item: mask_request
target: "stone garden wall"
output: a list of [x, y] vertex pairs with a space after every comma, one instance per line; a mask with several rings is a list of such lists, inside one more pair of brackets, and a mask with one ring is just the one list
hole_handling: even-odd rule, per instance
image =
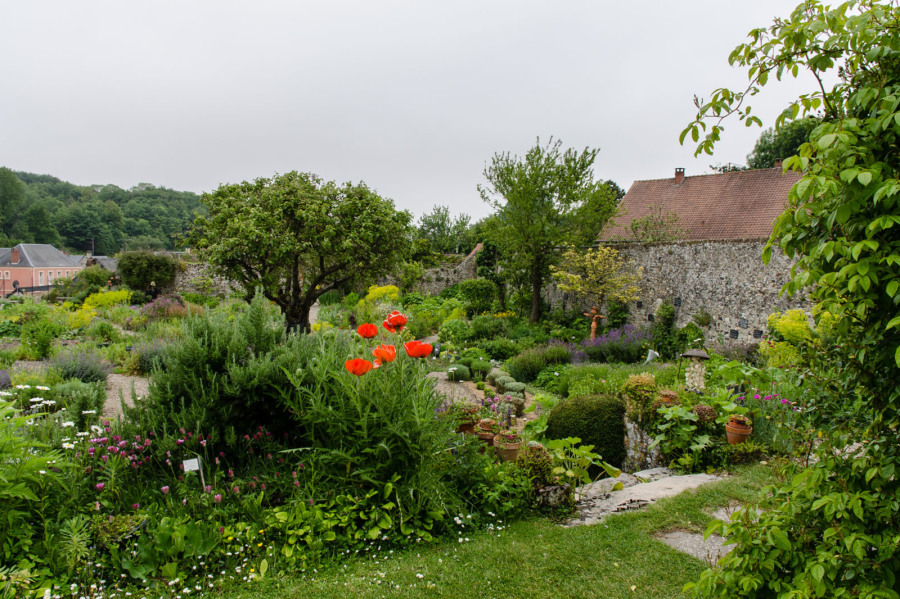
[[[770, 313], [795, 308], [808, 309], [812, 306], [803, 298], [779, 297], [779, 290], [788, 279], [792, 262], [779, 250], [773, 249], [771, 262], [765, 266], [760, 257], [766, 242], [754, 241], [721, 241], [681, 242], [647, 245], [622, 245], [617, 248], [643, 268], [641, 284], [641, 300], [629, 304], [629, 321], [637, 325], [649, 325], [657, 309], [665, 299], [674, 304], [678, 327], [691, 322], [694, 315], [704, 310], [713, 317], [705, 330], [708, 345], [745, 346], [758, 343], [766, 329], [766, 318]], [[548, 298], [554, 306], [562, 303], [567, 308], [577, 308], [578, 298], [549, 289]]]
[[242, 291], [241, 287], [236, 283], [217, 275], [207, 263], [193, 261], [188, 254], [181, 258], [180, 265], [173, 283], [173, 290], [178, 292], [199, 293], [224, 297], [232, 291]]

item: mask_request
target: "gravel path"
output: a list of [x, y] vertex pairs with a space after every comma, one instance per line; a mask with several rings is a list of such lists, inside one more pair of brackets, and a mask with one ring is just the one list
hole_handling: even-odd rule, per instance
[[132, 376], [117, 374], [110, 374], [107, 379], [106, 388], [106, 400], [103, 410], [103, 415], [109, 417], [118, 417], [122, 414], [121, 403], [123, 400], [129, 406], [133, 405], [132, 396], [132, 389], [138, 398], [142, 398], [147, 396], [149, 392], [149, 379], [145, 377]]

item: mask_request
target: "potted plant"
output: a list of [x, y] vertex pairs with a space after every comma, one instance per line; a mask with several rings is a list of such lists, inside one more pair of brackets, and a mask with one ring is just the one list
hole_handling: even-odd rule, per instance
[[512, 430], [502, 430], [495, 438], [495, 444], [498, 448], [498, 452], [502, 460], [507, 461], [515, 461], [523, 442], [521, 435], [517, 432]]
[[457, 433], [468, 434], [475, 434], [478, 421], [478, 407], [464, 402], [452, 403], [448, 411], [453, 418], [458, 422]]
[[741, 414], [732, 414], [725, 426], [728, 443], [733, 445], [741, 443], [747, 440], [752, 435], [752, 421], [748, 416]]

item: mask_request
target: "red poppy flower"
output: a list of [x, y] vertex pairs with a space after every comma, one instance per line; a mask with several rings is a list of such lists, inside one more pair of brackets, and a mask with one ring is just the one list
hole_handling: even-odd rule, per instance
[[372, 338], [376, 336], [378, 332], [376, 325], [370, 323], [366, 323], [361, 325], [357, 328], [357, 332], [360, 336], [368, 339]]
[[373, 368], [372, 362], [364, 359], [353, 359], [345, 362], [345, 368], [351, 373], [357, 376], [360, 376], [366, 373]]
[[384, 328], [390, 332], [395, 333], [403, 330], [403, 329], [407, 323], [407, 317], [398, 311], [395, 310], [387, 317], [383, 323]]
[[418, 341], [411, 341], [404, 344], [405, 351], [411, 358], [421, 358], [426, 357], [431, 353], [433, 349], [432, 345]]
[[383, 344], [378, 346], [372, 351], [372, 355], [376, 358], [376, 362], [380, 364], [394, 361], [396, 357], [396, 350], [394, 345], [385, 345]]

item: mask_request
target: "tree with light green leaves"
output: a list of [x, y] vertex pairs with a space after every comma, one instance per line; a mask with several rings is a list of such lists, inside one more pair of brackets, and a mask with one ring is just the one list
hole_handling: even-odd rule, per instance
[[310, 330], [309, 313], [317, 298], [328, 291], [357, 283], [369, 282], [394, 270], [409, 253], [411, 215], [405, 211], [397, 211], [392, 201], [381, 197], [364, 184], [325, 182], [313, 174], [292, 172], [272, 178], [221, 186], [216, 190], [201, 197], [210, 214], [196, 219], [190, 235], [191, 242], [224, 276], [241, 283], [249, 300], [258, 288], [284, 312], [288, 326]]
[[556, 263], [564, 245], [590, 245], [597, 237], [600, 230], [615, 209], [616, 194], [607, 183], [594, 179], [593, 165], [599, 150], [587, 148], [579, 153], [573, 149], [561, 150], [561, 141], [552, 139], [544, 146], [539, 141], [522, 158], [507, 153], [497, 153], [483, 172], [488, 184], [478, 186], [482, 199], [496, 210], [496, 226], [490, 229], [490, 237], [501, 249], [503, 268], [526, 282], [531, 292], [530, 321], [537, 322], [541, 316], [541, 292], [550, 275], [550, 266]]
[[792, 399], [817, 439], [816, 462], [773, 490], [758, 519], [749, 513], [725, 525], [712, 526], [737, 543], [716, 569], [705, 572], [692, 591], [698, 597], [900, 597], [900, 352], [900, 95], [900, 8], [896, 2], [870, 0], [846, 2], [833, 7], [811, 0], [769, 27], [750, 31], [749, 40], [732, 51], [730, 63], [747, 69], [750, 84], [743, 90], [717, 89], [708, 100], [696, 100], [698, 114], [681, 135], [698, 143], [697, 152], [711, 153], [722, 132], [724, 118], [735, 117], [749, 124], [762, 124], [751, 111], [752, 98], [781, 78], [811, 75], [817, 86], [791, 103], [775, 121], [776, 133], [798, 117], [819, 113], [821, 122], [784, 166], [804, 174], [789, 193], [787, 210], [778, 218], [763, 257], [767, 262], [775, 246], [796, 260], [785, 292], [807, 289], [818, 303], [817, 313], [835, 321], [832, 336], [814, 339], [801, 348], [810, 366], [796, 373], [796, 383], [808, 391]]

